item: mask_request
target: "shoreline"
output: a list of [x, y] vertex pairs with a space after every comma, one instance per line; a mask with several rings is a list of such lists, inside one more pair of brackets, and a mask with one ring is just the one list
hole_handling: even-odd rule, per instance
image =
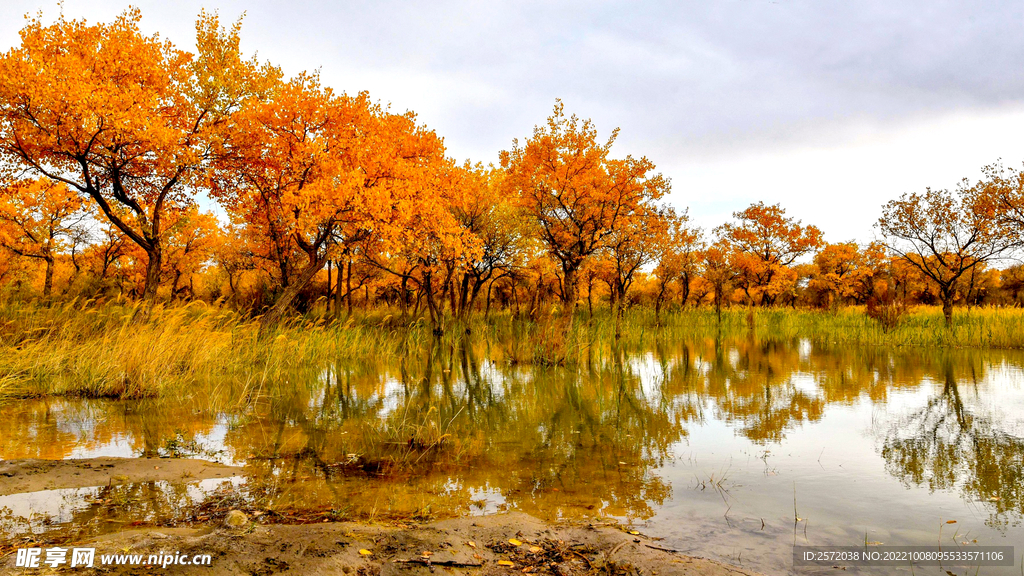
[[[95, 566], [91, 569], [61, 567], [56, 569], [43, 565], [32, 573], [49, 574], [72, 570], [77, 574], [137, 574], [156, 569], [165, 574], [225, 576], [239, 574], [266, 576], [284, 573], [297, 576], [327, 574], [401, 576], [419, 576], [434, 573], [439, 567], [444, 573], [480, 576], [530, 573], [575, 576], [586, 574], [625, 575], [758, 576], [756, 572], [701, 557], [688, 555], [660, 546], [657, 539], [614, 526], [589, 524], [567, 525], [545, 522], [521, 512], [507, 513], [436, 521], [424, 524], [384, 526], [351, 522], [329, 522], [301, 525], [260, 525], [245, 520], [236, 529], [225, 526], [197, 528], [142, 528], [107, 534], [64, 547], [95, 547]], [[143, 563], [152, 555], [160, 558], [210, 556], [209, 565], [190, 566], [171, 564], [167, 567], [138, 565], [99, 565], [102, 555], [135, 555]], [[0, 567], [16, 571], [14, 552], [0, 560]]]

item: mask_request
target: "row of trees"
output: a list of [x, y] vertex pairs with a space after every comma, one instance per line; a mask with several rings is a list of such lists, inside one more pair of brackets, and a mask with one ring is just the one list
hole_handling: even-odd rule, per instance
[[[877, 226], [881, 240], [863, 248], [853, 243], [826, 244], [819, 229], [788, 218], [781, 206], [757, 203], [735, 214], [734, 220], [705, 234], [664, 202], [671, 186], [649, 159], [610, 155], [618, 131], [602, 142], [592, 122], [566, 114], [561, 102], [528, 139], [500, 153], [500, 166], [458, 164], [447, 156], [441, 139], [409, 113], [397, 114], [363, 94], [337, 94], [309, 72], [286, 80], [278, 68], [241, 54], [239, 23], [225, 29], [214, 14], [200, 13], [194, 54], [139, 30], [140, 13], [132, 8], [109, 25], [59, 19], [49, 26], [32, 19], [21, 32], [21, 43], [0, 57], [0, 154], [5, 172], [0, 202], [0, 280], [46, 296], [117, 292], [144, 300], [147, 309], [159, 298], [229, 298], [262, 314], [264, 325], [271, 325], [290, 309], [325, 297], [336, 313], [358, 301], [425, 310], [440, 329], [445, 319], [496, 303], [533, 315], [554, 299], [567, 318], [584, 300], [592, 312], [595, 297], [607, 297], [620, 318], [623, 307], [646, 297], [659, 313], [668, 304], [744, 302], [751, 305], [868, 303], [916, 300], [941, 302], [948, 321], [955, 301], [979, 302], [1014, 285], [1017, 272], [991, 270], [993, 263], [1019, 245], [1024, 224], [1024, 174], [990, 166], [980, 182], [904, 196], [887, 204]], [[196, 207], [202, 195], [218, 202], [228, 216], [226, 223]]]

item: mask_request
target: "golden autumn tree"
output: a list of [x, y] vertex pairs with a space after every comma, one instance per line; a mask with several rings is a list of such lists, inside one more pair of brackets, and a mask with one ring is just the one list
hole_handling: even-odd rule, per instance
[[952, 309], [960, 279], [980, 265], [990, 262], [1019, 243], [1019, 234], [1009, 224], [997, 217], [992, 206], [979, 186], [971, 186], [964, 180], [954, 191], [927, 188], [923, 193], [903, 194], [900, 198], [887, 203], [877, 224], [887, 248], [933, 283], [937, 289], [947, 328], [952, 325]]
[[[444, 295], [449, 296], [453, 313], [458, 314], [459, 308], [455, 278], [469, 269], [484, 255], [481, 239], [455, 215], [472, 203], [469, 198], [480, 191], [473, 185], [472, 169], [457, 166], [449, 159], [437, 158], [424, 174], [425, 178], [419, 184], [425, 192], [402, 218], [400, 232], [389, 242], [386, 236], [374, 235], [386, 241], [380, 242], [372, 262], [391, 273], [412, 280], [425, 300], [435, 332], [439, 334], [444, 331]], [[380, 256], [392, 255], [386, 260]]]
[[486, 284], [488, 305], [494, 282], [509, 275], [512, 269], [522, 263], [529, 239], [518, 198], [507, 193], [507, 189], [503, 186], [504, 172], [492, 166], [474, 165], [467, 162], [460, 168], [460, 180], [457, 193], [450, 197], [450, 210], [458, 223], [467, 233], [473, 236], [479, 248], [479, 252], [462, 254], [461, 278], [453, 292], [456, 313], [461, 316], [471, 309], [482, 289]]
[[390, 245], [399, 241], [414, 219], [431, 220], [423, 212], [433, 205], [426, 188], [444, 154], [441, 142], [433, 133], [416, 124], [413, 114], [395, 115], [370, 102], [366, 93], [355, 96], [339, 95], [321, 85], [316, 75], [301, 74], [263, 99], [254, 99], [238, 112], [218, 160], [212, 183], [213, 193], [233, 215], [265, 240], [266, 257], [277, 266], [282, 290], [261, 321], [265, 328], [277, 322], [298, 294], [326, 264], [333, 248], [373, 235]]
[[72, 226], [84, 217], [81, 198], [64, 184], [45, 178], [21, 180], [0, 189], [0, 247], [18, 256], [44, 262], [45, 267], [43, 290], [43, 297], [51, 296], [56, 259], [67, 239], [74, 233]]
[[604, 144], [598, 141], [596, 128], [590, 120], [582, 121], [574, 115], [566, 118], [562, 102], [557, 101], [553, 112], [545, 125], [536, 127], [532, 137], [522, 146], [515, 140], [512, 150], [500, 152], [501, 165], [507, 171], [507, 186], [521, 196], [524, 208], [537, 225], [539, 235], [551, 256], [558, 262], [562, 276], [561, 298], [564, 312], [570, 315], [577, 301], [578, 272], [589, 257], [606, 246], [608, 238], [647, 203], [660, 198], [669, 191], [669, 180], [654, 172], [655, 165], [646, 158], [611, 159], [610, 152], [617, 135], [616, 129]]
[[169, 293], [172, 300], [182, 295], [185, 290], [190, 298], [195, 298], [194, 279], [212, 261], [218, 243], [223, 241], [216, 216], [209, 212], [200, 212], [196, 205], [187, 210], [177, 214], [176, 220], [168, 226], [163, 275], [170, 279]]
[[806, 225], [785, 216], [785, 210], [779, 205], [766, 205], [761, 201], [733, 214], [737, 222], [724, 224], [716, 229], [716, 234], [735, 250], [734, 263], [738, 273], [737, 284], [743, 291], [750, 303], [765, 306], [773, 304], [779, 296], [791, 288], [798, 276], [790, 267], [800, 257], [821, 246], [821, 232], [814, 226]]
[[814, 266], [809, 284], [810, 289], [823, 295], [825, 307], [837, 306], [842, 299], [854, 297], [872, 274], [872, 269], [865, 261], [865, 256], [855, 242], [827, 244], [814, 256], [813, 262]]
[[688, 212], [677, 214], [669, 208], [665, 215], [667, 224], [657, 245], [657, 263], [653, 271], [657, 281], [657, 295], [655, 301], [655, 314], [660, 324], [660, 313], [670, 284], [675, 281], [679, 283], [681, 305], [685, 306], [689, 298], [691, 282], [700, 269], [700, 251], [703, 247], [702, 230], [689, 225]]
[[702, 268], [701, 278], [710, 286], [718, 322], [721, 323], [721, 309], [739, 274], [734, 264], [737, 253], [734, 247], [724, 240], [720, 239], [708, 246], [700, 252], [700, 264]]
[[989, 211], [991, 216], [999, 221], [1000, 225], [1018, 234], [1024, 234], [1024, 170], [1004, 167], [1001, 163], [995, 163], [982, 168], [983, 179], [975, 186], [979, 208], [983, 208]]
[[240, 58], [238, 25], [224, 31], [215, 15], [201, 13], [196, 25], [198, 54], [192, 55], [155, 36], [146, 36], [139, 30], [140, 12], [133, 7], [110, 23], [93, 24], [61, 18], [49, 26], [34, 18], [21, 31], [21, 43], [0, 57], [0, 153], [7, 162], [62, 183], [93, 202], [108, 221], [146, 253], [147, 265], [143, 297], [150, 305], [155, 300], [163, 257], [165, 225], [169, 213], [184, 209], [191, 203], [195, 185], [199, 184], [220, 130], [252, 89], [255, 80], [274, 76], [277, 71]]
[[624, 218], [608, 238], [606, 252], [611, 265], [611, 287], [614, 292], [615, 337], [621, 337], [621, 320], [626, 297], [637, 273], [641, 268], [655, 262], [668, 233], [670, 224], [670, 210], [644, 204], [638, 207], [629, 218]]

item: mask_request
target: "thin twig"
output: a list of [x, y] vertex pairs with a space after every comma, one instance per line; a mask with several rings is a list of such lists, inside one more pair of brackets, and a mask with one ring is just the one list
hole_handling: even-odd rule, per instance
[[672, 553], [681, 553], [680, 551], [673, 549], [666, 548], [653, 545], [649, 544], [644, 544], [646, 547], [657, 550]]
[[419, 564], [427, 566], [439, 566], [462, 567], [482, 567], [483, 563], [473, 563], [461, 562], [453, 560], [440, 560], [434, 561], [418, 558], [414, 558], [410, 559], [396, 559], [392, 562], [406, 564], [410, 563], [415, 564]]

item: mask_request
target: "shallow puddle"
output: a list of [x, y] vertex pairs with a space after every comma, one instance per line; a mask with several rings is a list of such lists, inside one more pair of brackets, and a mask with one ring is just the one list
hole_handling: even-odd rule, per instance
[[[771, 573], [835, 573], [792, 567], [792, 545], [1015, 545], [1018, 566], [1024, 550], [1024, 353], [999, 351], [838, 349], [807, 342], [748, 339], [652, 343], [648, 348], [594, 350], [589, 364], [578, 368], [528, 367], [491, 362], [486, 341], [458, 349], [433, 348], [377, 365], [320, 365], [258, 390], [228, 384], [162, 400], [122, 401], [55, 399], [20, 401], [0, 406], [0, 454], [1, 458], [179, 457], [202, 458], [243, 467], [233, 479], [138, 483], [0, 496], [0, 529], [10, 538], [59, 530], [80, 535], [116, 530], [126, 525], [200, 522], [231, 505], [262, 512], [272, 519], [424, 519], [519, 510], [548, 520], [614, 518], [662, 540], [665, 546]], [[911, 573], [909, 568], [851, 569], [848, 573]], [[1022, 574], [1018, 567], [979, 569], [981, 574]], [[946, 568], [918, 568], [915, 574], [946, 574]]]

